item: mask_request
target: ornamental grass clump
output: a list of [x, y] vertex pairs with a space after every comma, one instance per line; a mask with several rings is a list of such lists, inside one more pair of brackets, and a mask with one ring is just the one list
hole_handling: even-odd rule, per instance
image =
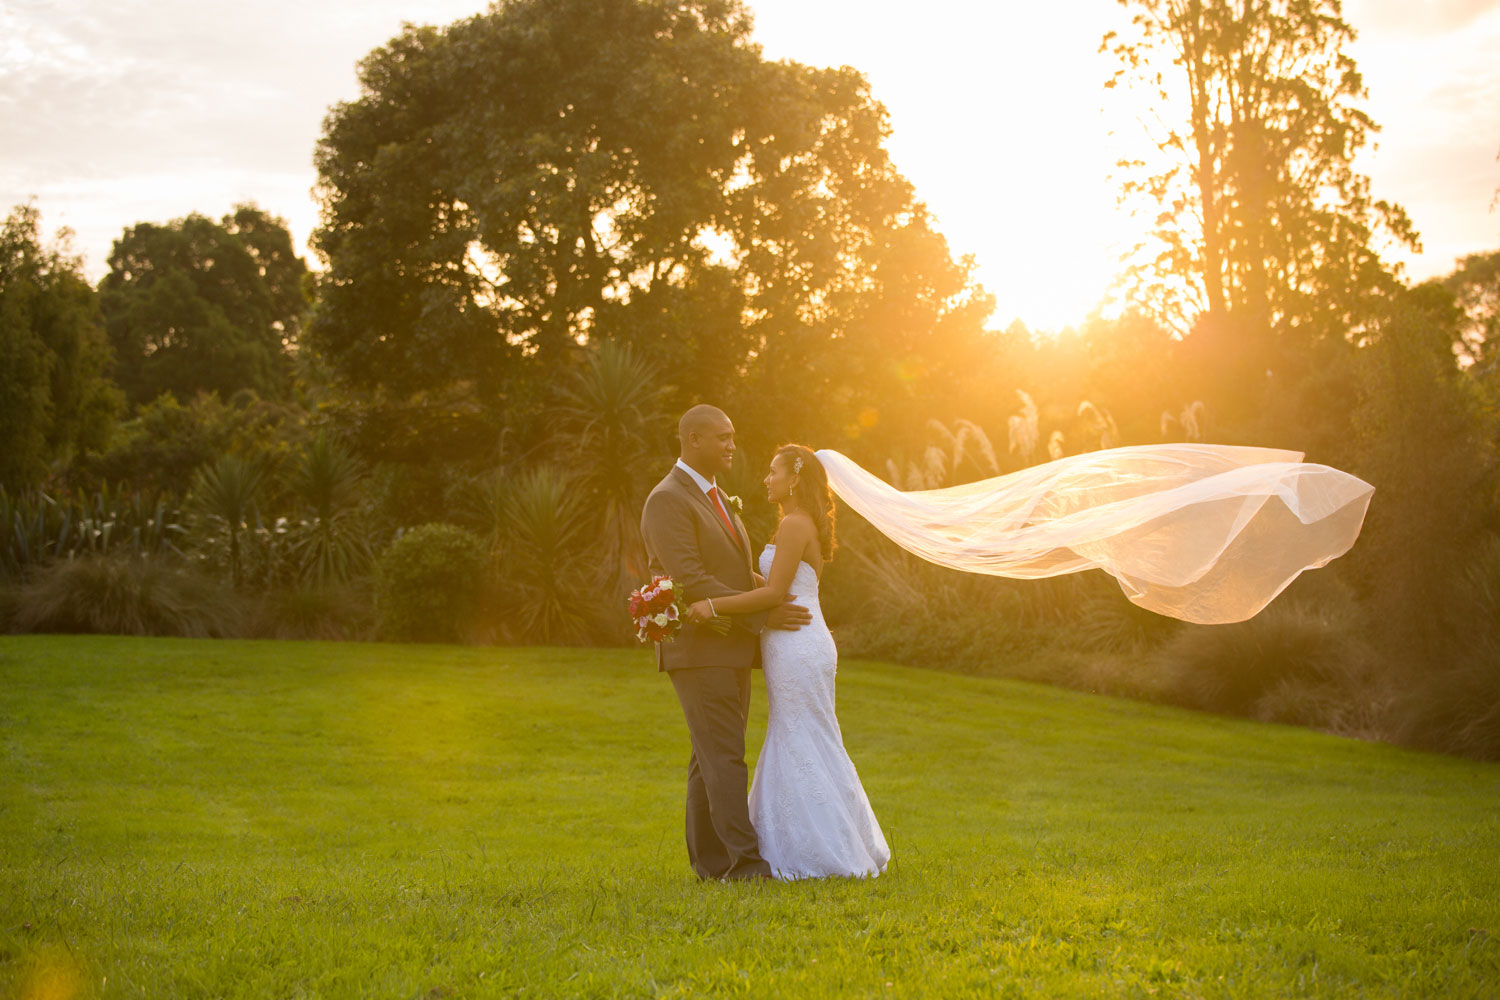
[[1357, 622], [1338, 610], [1290, 602], [1272, 604], [1249, 621], [1228, 625], [1182, 626], [1160, 647], [1155, 658], [1168, 700], [1194, 708], [1367, 735], [1378, 725], [1379, 706], [1371, 702], [1378, 687], [1375, 656], [1361, 639]]
[[38, 571], [34, 579], [17, 590], [10, 614], [10, 629], [17, 632], [82, 633], [200, 637], [226, 637], [239, 635], [242, 622], [242, 606], [233, 593], [176, 556], [164, 555], [111, 554], [82, 556], [58, 561]]

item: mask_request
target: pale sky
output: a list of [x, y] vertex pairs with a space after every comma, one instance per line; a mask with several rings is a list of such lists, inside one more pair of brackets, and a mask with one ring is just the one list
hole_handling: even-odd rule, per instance
[[[47, 233], [70, 226], [91, 278], [103, 275], [111, 242], [136, 221], [162, 222], [195, 211], [217, 218], [245, 199], [287, 219], [300, 247], [316, 223], [312, 151], [328, 106], [356, 96], [355, 62], [409, 21], [443, 24], [485, 8], [474, 0], [265, 0], [252, 4], [203, 0], [0, 0], [0, 211], [34, 198]], [[1111, 164], [1139, 138], [1131, 117], [1101, 86], [1112, 68], [1096, 51], [1102, 34], [1127, 16], [1114, 0], [1074, 0], [1053, 4], [925, 0], [753, 0], [757, 38], [769, 57], [860, 68], [892, 115], [891, 155], [936, 216], [956, 253], [974, 253], [982, 283], [998, 297], [994, 326], [1019, 318], [1035, 329], [1055, 328], [1082, 319], [1106, 292], [1121, 250], [1133, 243], [1143, 226], [1116, 207]], [[1500, 0], [1346, 0], [1344, 14], [1361, 34], [1352, 50], [1371, 93], [1364, 106], [1382, 127], [1378, 150], [1363, 159], [1376, 196], [1403, 203], [1423, 237], [1424, 253], [1403, 260], [1415, 279], [1448, 272], [1459, 255], [1500, 248], [1500, 213], [1489, 208], [1500, 177]]]

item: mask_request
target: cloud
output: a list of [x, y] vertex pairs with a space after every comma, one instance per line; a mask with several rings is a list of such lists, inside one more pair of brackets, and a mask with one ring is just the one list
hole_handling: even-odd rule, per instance
[[1361, 161], [1371, 177], [1374, 196], [1402, 203], [1423, 239], [1422, 255], [1397, 255], [1413, 278], [1422, 279], [1448, 273], [1456, 257], [1500, 246], [1500, 217], [1490, 207], [1500, 180], [1500, 64], [1493, 55], [1500, 47], [1500, 4], [1435, 4], [1409, 4], [1417, 12], [1448, 25], [1448, 30], [1412, 35], [1392, 33], [1366, 35], [1353, 50], [1370, 90], [1369, 110], [1382, 127], [1378, 150]]
[[315, 179], [311, 155], [329, 106], [357, 95], [356, 62], [400, 31], [402, 20], [445, 24], [475, 11], [481, 0], [380, 1], [318, 4], [273, 0], [258, 4], [202, 3], [197, 0], [114, 0], [64, 4], [13, 0], [0, 10], [0, 120], [9, 139], [0, 173], [0, 211], [34, 196], [49, 231], [64, 223], [74, 228], [91, 277], [101, 276], [110, 244], [126, 226], [142, 221], [162, 221], [196, 210], [214, 217], [249, 198], [292, 221], [294, 235], [305, 240], [316, 217], [308, 191]]
[[1485, 16], [1500, 9], [1500, 0], [1347, 0], [1344, 9], [1344, 18], [1357, 29], [1379, 35], [1416, 34], [1443, 34], [1462, 29]]

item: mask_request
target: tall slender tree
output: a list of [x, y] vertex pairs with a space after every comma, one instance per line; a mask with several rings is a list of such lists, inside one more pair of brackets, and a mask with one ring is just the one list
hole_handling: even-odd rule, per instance
[[1124, 200], [1142, 198], [1156, 210], [1156, 222], [1131, 271], [1131, 293], [1182, 334], [1204, 317], [1212, 328], [1231, 328], [1250, 369], [1276, 367], [1276, 342], [1341, 337], [1368, 322], [1375, 299], [1396, 287], [1394, 271], [1379, 255], [1384, 243], [1418, 248], [1417, 236], [1400, 206], [1373, 198], [1369, 180], [1353, 164], [1378, 127], [1360, 106], [1366, 86], [1346, 48], [1356, 37], [1337, 0], [1119, 0], [1132, 17], [1128, 29], [1107, 33], [1100, 48], [1118, 63], [1108, 87], [1125, 84], [1149, 105], [1156, 155], [1148, 160], [1125, 161]]

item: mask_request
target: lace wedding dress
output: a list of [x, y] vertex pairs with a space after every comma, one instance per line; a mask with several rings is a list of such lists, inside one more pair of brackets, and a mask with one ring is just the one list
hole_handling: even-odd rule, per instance
[[[761, 650], [769, 703], [767, 733], [757, 762], [750, 792], [750, 810], [761, 853], [779, 879], [836, 876], [876, 876], [884, 870], [891, 854], [852, 762], [844, 748], [835, 709], [836, 647], [819, 608], [817, 573], [807, 562], [800, 562], [790, 591], [812, 614], [812, 623], [795, 631], [762, 631]], [[760, 572], [767, 577], [775, 546], [768, 544], [760, 559]]]

